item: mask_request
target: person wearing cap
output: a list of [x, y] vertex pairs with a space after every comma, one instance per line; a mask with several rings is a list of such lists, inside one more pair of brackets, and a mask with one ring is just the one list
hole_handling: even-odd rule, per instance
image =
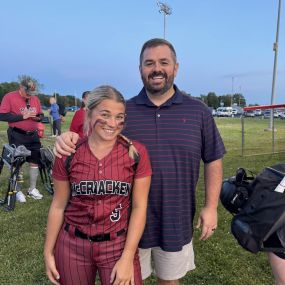
[[80, 109], [76, 111], [72, 119], [70, 127], [70, 131], [74, 132], [78, 134], [80, 138], [83, 138], [84, 136], [84, 121], [87, 103], [89, 94], [90, 94], [90, 91], [84, 91], [82, 95], [82, 105]]
[[[40, 102], [37, 96], [38, 94], [38, 90], [37, 81], [29, 76], [22, 76], [20, 79], [19, 90], [8, 93], [3, 97], [0, 108], [0, 121], [4, 121], [8, 122], [8, 128], [7, 132], [9, 144], [20, 145], [24, 145], [27, 149], [31, 151], [31, 156], [26, 158], [30, 166], [29, 170], [30, 184], [27, 195], [37, 200], [43, 199], [43, 195], [37, 190], [36, 185], [38, 174], [38, 167], [40, 155], [40, 149], [41, 145], [37, 130], [38, 124], [43, 116]], [[16, 195], [16, 199], [20, 202], [26, 202], [25, 195], [19, 190]]]

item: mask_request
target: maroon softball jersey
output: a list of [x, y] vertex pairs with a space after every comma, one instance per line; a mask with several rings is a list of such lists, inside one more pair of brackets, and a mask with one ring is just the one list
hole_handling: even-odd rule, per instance
[[103, 159], [99, 160], [92, 154], [86, 139], [82, 143], [72, 158], [70, 165], [70, 173], [68, 174], [65, 165], [66, 156], [60, 159], [56, 158], [53, 170], [53, 177], [57, 180], [66, 181], [70, 181], [71, 193], [70, 200], [65, 211], [65, 222], [74, 226], [84, 233], [90, 236], [107, 233], [114, 233], [127, 228], [131, 201], [130, 197], [134, 179], [146, 177], [152, 174], [149, 157], [145, 146], [135, 141], [133, 143], [140, 155], [140, 159], [137, 165], [133, 159], [129, 157], [129, 147], [127, 142], [119, 136], [111, 152]]

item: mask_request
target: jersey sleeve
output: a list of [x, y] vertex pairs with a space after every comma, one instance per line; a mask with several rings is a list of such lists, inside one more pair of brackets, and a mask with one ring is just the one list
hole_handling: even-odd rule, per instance
[[79, 131], [79, 127], [80, 123], [79, 120], [80, 115], [78, 111], [76, 111], [72, 119], [70, 126], [70, 131], [77, 132]]
[[152, 174], [151, 164], [148, 152], [145, 146], [139, 143], [135, 142], [134, 143], [134, 144], [138, 151], [140, 156], [140, 158], [136, 171], [135, 178], [141, 178], [149, 176], [153, 175]]
[[69, 176], [65, 167], [65, 163], [66, 157], [60, 158], [56, 157], [53, 167], [52, 176], [57, 180], [63, 181], [67, 181], [69, 180]]

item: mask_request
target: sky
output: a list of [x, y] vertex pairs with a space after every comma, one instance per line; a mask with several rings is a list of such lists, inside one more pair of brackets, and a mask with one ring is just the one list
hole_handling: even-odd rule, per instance
[[[87, 0], [49, 0], [45, 1], [33, 0], [2, 0], [1, 5], [0, 28], [0, 83], [17, 81], [19, 75], [31, 75], [42, 84], [41, 92], [47, 94], [74, 95], [80, 99], [83, 91], [92, 89], [103, 84], [110, 84], [120, 90], [127, 99], [133, 97], [141, 90], [142, 86], [139, 70], [139, 53], [144, 42], [152, 38], [164, 38], [164, 14], [160, 13], [156, 0], [111, 0], [107, 1]], [[271, 104], [274, 58], [273, 44], [276, 40], [278, 0], [161, 0], [172, 8], [172, 14], [165, 17], [165, 38], [173, 44], [176, 50], [179, 64], [179, 70], [174, 82], [180, 89], [194, 96], [206, 95], [210, 92], [215, 92], [218, 96], [235, 93], [242, 93], [248, 104], [266, 105]], [[275, 89], [273, 100], [275, 104], [285, 104], [285, 8], [282, 4], [280, 19], [279, 42]]]

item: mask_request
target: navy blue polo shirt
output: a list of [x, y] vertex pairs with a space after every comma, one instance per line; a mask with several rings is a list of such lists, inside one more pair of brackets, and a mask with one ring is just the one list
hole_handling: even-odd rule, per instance
[[207, 163], [222, 158], [225, 152], [225, 148], [210, 111], [206, 105], [199, 100], [183, 94], [175, 87], [175, 95], [158, 108], [148, 99], [144, 87], [138, 95], [127, 101], [127, 120], [124, 134], [130, 138], [142, 142], [148, 148], [153, 172], [147, 212], [147, 223], [139, 245], [142, 249], [158, 246], [167, 251], [179, 251], [183, 246], [191, 241], [193, 233], [193, 221], [196, 206], [195, 199], [195, 190], [199, 175], [200, 161]]

